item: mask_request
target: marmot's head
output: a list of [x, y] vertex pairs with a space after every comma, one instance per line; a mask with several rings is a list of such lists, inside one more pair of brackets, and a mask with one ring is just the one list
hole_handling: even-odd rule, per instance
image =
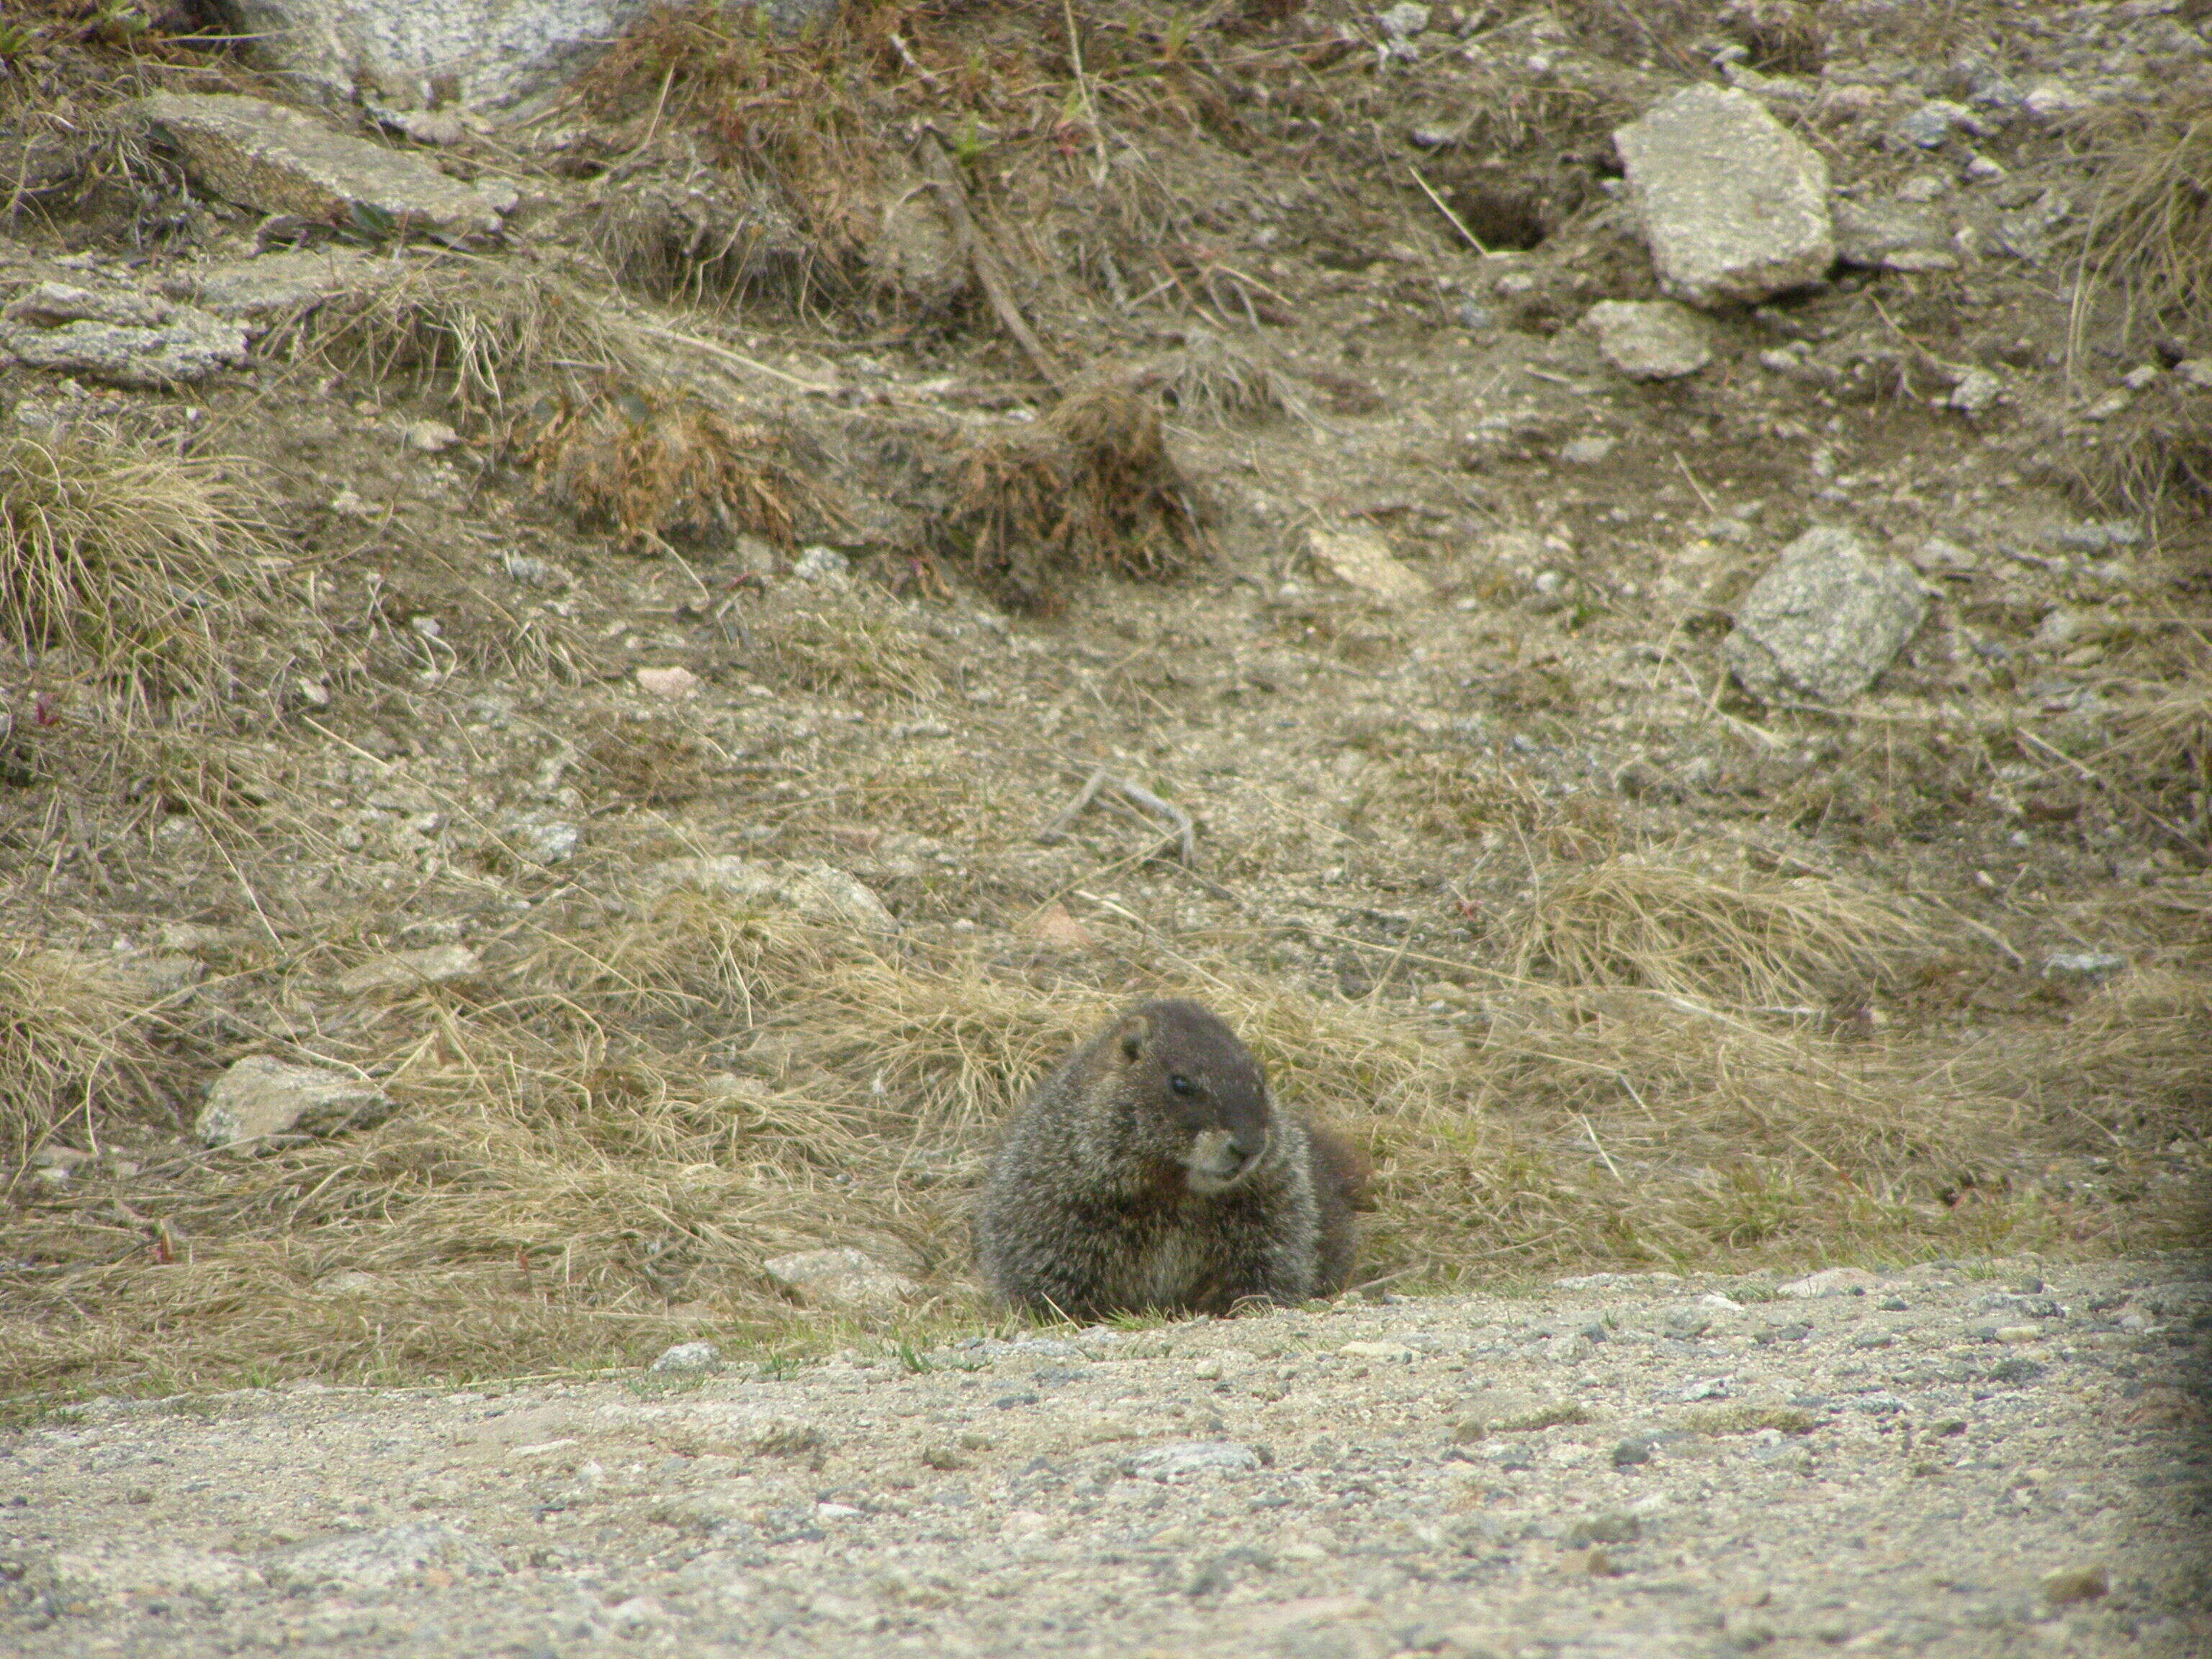
[[1101, 1060], [1119, 1074], [1124, 1085], [1111, 1091], [1127, 1115], [1119, 1127], [1131, 1148], [1155, 1164], [1181, 1167], [1188, 1191], [1206, 1196], [1228, 1191], [1246, 1177], [1268, 1151], [1273, 1117], [1263, 1073], [1258, 1061], [1223, 1021], [1194, 1001], [1168, 1000], [1145, 1002], [1122, 1017], [1110, 1030]]

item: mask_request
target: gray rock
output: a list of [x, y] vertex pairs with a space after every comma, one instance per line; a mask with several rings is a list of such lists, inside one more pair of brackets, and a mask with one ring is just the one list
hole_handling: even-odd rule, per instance
[[1909, 144], [1927, 149], [1941, 148], [1955, 129], [1976, 136], [1986, 136], [1992, 129], [1969, 107], [1948, 100], [1929, 100], [1919, 105], [1901, 118], [1896, 126], [1897, 136]]
[[482, 963], [475, 951], [461, 945], [446, 945], [380, 956], [356, 965], [337, 978], [336, 988], [343, 994], [359, 996], [393, 991], [404, 991], [475, 978], [481, 973]]
[[330, 1586], [350, 1589], [380, 1590], [416, 1579], [430, 1570], [441, 1570], [457, 1577], [487, 1578], [503, 1575], [505, 1569], [490, 1550], [450, 1527], [433, 1522], [415, 1522], [383, 1530], [326, 1540], [273, 1553], [262, 1562], [261, 1573], [275, 1586], [309, 1588]]
[[1863, 204], [1839, 200], [1832, 209], [1838, 258], [1856, 267], [1920, 270], [1931, 268], [1928, 261], [1940, 258], [1947, 268], [1956, 265], [1956, 258], [1947, 250], [1950, 233], [1943, 215], [1929, 208], [1899, 202]]
[[1122, 1461], [1122, 1473], [1133, 1478], [1147, 1479], [1166, 1483], [1180, 1483], [1206, 1474], [1249, 1473], [1262, 1468], [1262, 1461], [1257, 1451], [1247, 1445], [1226, 1442], [1176, 1441], [1150, 1447]]
[[1376, 21], [1387, 37], [1395, 40], [1411, 40], [1429, 28], [1431, 16], [1430, 8], [1410, 0], [1401, 0], [1401, 3], [1395, 4], [1377, 14]]
[[380, 266], [368, 257], [350, 250], [332, 248], [283, 252], [179, 272], [164, 288], [173, 297], [190, 300], [219, 316], [251, 323], [265, 323], [306, 309], [330, 297], [362, 289], [373, 281]]
[[894, 1310], [920, 1293], [920, 1286], [909, 1279], [885, 1268], [860, 1249], [846, 1247], [795, 1253], [769, 1260], [763, 1264], [764, 1273], [781, 1288], [805, 1304], [826, 1310], [866, 1312]]
[[1731, 302], [1751, 303], [1821, 277], [1835, 258], [1826, 161], [1746, 93], [1700, 84], [1686, 88], [1614, 133], [1630, 191], [1663, 289], [1673, 296], [1707, 308]]
[[147, 119], [176, 143], [195, 181], [224, 198], [268, 214], [293, 215], [374, 235], [410, 233], [451, 238], [492, 234], [500, 230], [501, 209], [514, 202], [511, 186], [479, 188], [450, 178], [418, 155], [339, 132], [305, 112], [237, 94], [160, 93], [142, 100]]
[[[404, 112], [447, 102], [489, 108], [554, 84], [647, 8], [647, 0], [228, 0], [240, 34], [252, 38], [257, 59], [314, 97], [349, 104], [358, 92]], [[794, 0], [778, 0], [770, 11], [807, 9]]]
[[672, 859], [657, 866], [648, 876], [648, 884], [661, 889], [684, 887], [749, 906], [789, 910], [806, 920], [884, 937], [898, 933], [901, 926], [871, 889], [848, 872], [827, 864], [765, 863], [733, 855]]
[[262, 1588], [264, 1575], [237, 1556], [127, 1539], [101, 1540], [55, 1553], [24, 1574], [27, 1583], [65, 1602], [103, 1602], [129, 1595], [181, 1595], [209, 1598]]
[[1674, 301], [1604, 301], [1592, 307], [1583, 320], [1597, 335], [1600, 352], [1619, 373], [1635, 380], [1664, 380], [1680, 378], [1695, 373], [1711, 361], [1711, 349], [1703, 325], [1694, 312]]
[[95, 291], [57, 283], [44, 283], [12, 302], [0, 314], [0, 351], [31, 368], [80, 375], [125, 386], [155, 389], [203, 380], [221, 368], [242, 366], [246, 362], [246, 333], [237, 323], [137, 290]]
[[211, 1087], [207, 1103], [195, 1121], [195, 1133], [208, 1146], [230, 1146], [283, 1133], [327, 1135], [379, 1123], [397, 1109], [396, 1103], [373, 1085], [333, 1071], [288, 1063], [266, 1055], [248, 1055], [235, 1062]]
[[1852, 532], [1819, 526], [1801, 535], [1741, 600], [1723, 653], [1741, 684], [1765, 699], [1786, 691], [1825, 702], [1844, 702], [1867, 689], [1921, 625], [1926, 602], [1917, 575], [1903, 561], [1872, 558]]
[[[1562, 445], [1559, 452], [1559, 459], [1565, 464], [1577, 465], [1595, 465], [1606, 460], [1618, 446], [1618, 440], [1606, 436], [1586, 436], [1571, 440]], [[1560, 584], [1555, 581], [1547, 589], [1541, 582], [1542, 575], [1558, 574], [1547, 572], [1539, 574], [1540, 592], [1555, 592]]]
[[714, 1344], [704, 1341], [691, 1341], [672, 1346], [655, 1358], [648, 1368], [651, 1372], [659, 1374], [696, 1374], [719, 1370], [724, 1363], [721, 1352]]

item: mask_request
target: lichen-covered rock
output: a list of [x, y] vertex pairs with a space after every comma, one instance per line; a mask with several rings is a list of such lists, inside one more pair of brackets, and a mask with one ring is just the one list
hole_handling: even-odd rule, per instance
[[80, 375], [125, 386], [155, 389], [203, 380], [221, 368], [242, 366], [246, 361], [246, 331], [235, 322], [136, 289], [94, 290], [50, 281], [40, 284], [0, 311], [0, 349], [28, 367]]
[[1829, 176], [1821, 155], [1789, 131], [1747, 93], [1698, 84], [1674, 94], [1613, 135], [1662, 289], [1671, 295], [1705, 307], [1730, 303], [1753, 303], [1821, 277], [1836, 257], [1828, 200]]
[[392, 1114], [397, 1104], [374, 1085], [331, 1070], [288, 1063], [266, 1055], [249, 1055], [235, 1062], [213, 1086], [194, 1127], [197, 1136], [209, 1146], [232, 1146], [283, 1133], [325, 1135], [374, 1124]]
[[1741, 600], [1723, 653], [1741, 684], [1763, 699], [1791, 693], [1829, 704], [1850, 699], [1869, 686], [1910, 640], [1924, 615], [1926, 601], [1917, 574], [1903, 561], [1872, 557], [1852, 532], [1819, 526], [1797, 538]]
[[813, 1307], [848, 1311], [879, 1311], [894, 1310], [920, 1291], [915, 1281], [882, 1267], [862, 1251], [848, 1247], [788, 1254], [764, 1262], [763, 1272], [781, 1288], [801, 1302]]
[[142, 100], [147, 121], [183, 153], [188, 172], [202, 186], [228, 200], [270, 214], [292, 215], [372, 236], [412, 233], [455, 238], [495, 234], [515, 198], [511, 186], [477, 186], [453, 179], [416, 154], [386, 147], [336, 130], [304, 112], [236, 94], [159, 92]]
[[1680, 304], [1669, 301], [1607, 301], [1593, 305], [1583, 321], [1597, 337], [1601, 354], [1620, 374], [1636, 380], [1669, 380], [1692, 374], [1711, 360], [1711, 345], [1696, 314]]

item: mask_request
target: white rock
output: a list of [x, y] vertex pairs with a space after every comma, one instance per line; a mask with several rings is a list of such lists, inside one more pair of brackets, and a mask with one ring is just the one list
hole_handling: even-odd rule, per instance
[[1616, 370], [1633, 380], [1662, 380], [1680, 378], [1694, 373], [1711, 360], [1711, 345], [1695, 312], [1674, 301], [1606, 301], [1593, 306], [1582, 320], [1597, 335], [1600, 352]]
[[1984, 368], [1973, 368], [1961, 374], [1950, 392], [1942, 400], [1945, 405], [1971, 417], [1981, 416], [1997, 404], [2003, 393], [2003, 382], [1996, 374]]
[[1623, 161], [1631, 202], [1639, 215], [1662, 289], [1671, 295], [1703, 307], [1753, 302], [1820, 278], [1836, 258], [1826, 161], [1746, 93], [1698, 83], [1679, 92], [1613, 135]]
[[920, 1292], [921, 1287], [912, 1280], [882, 1267], [862, 1251], [848, 1247], [795, 1253], [771, 1259], [763, 1263], [763, 1270], [778, 1285], [807, 1305], [830, 1310], [866, 1312], [893, 1310]]
[[525, 816], [505, 820], [498, 830], [498, 836], [514, 854], [542, 866], [562, 862], [574, 855], [581, 842], [581, 829], [574, 823], [534, 816]]
[[1416, 604], [1431, 597], [1432, 590], [1425, 579], [1395, 557], [1380, 537], [1368, 531], [1330, 531], [1316, 528], [1309, 531], [1309, 547], [1316, 561], [1344, 582], [1395, 605]]
[[284, 1133], [326, 1135], [378, 1123], [396, 1109], [396, 1103], [373, 1085], [329, 1069], [290, 1064], [266, 1055], [248, 1055], [237, 1061], [216, 1082], [195, 1124], [195, 1133], [210, 1146], [231, 1146]]

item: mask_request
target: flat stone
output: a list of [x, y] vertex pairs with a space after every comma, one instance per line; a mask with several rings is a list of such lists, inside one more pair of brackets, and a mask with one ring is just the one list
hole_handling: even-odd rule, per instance
[[1618, 372], [1633, 380], [1662, 380], [1680, 378], [1695, 373], [1711, 360], [1711, 346], [1697, 313], [1674, 301], [1606, 301], [1593, 306], [1582, 320], [1597, 335], [1600, 352]]
[[266, 1055], [249, 1055], [238, 1060], [216, 1082], [195, 1124], [195, 1134], [208, 1146], [232, 1146], [282, 1133], [326, 1135], [375, 1124], [396, 1111], [396, 1103], [373, 1085], [331, 1070], [289, 1063]]
[[744, 905], [788, 910], [808, 921], [853, 928], [876, 936], [889, 936], [899, 933], [901, 926], [872, 890], [848, 872], [826, 864], [766, 863], [733, 855], [682, 858], [664, 861], [649, 874], [648, 884], [663, 889], [683, 887]]
[[459, 1577], [487, 1578], [503, 1576], [505, 1569], [488, 1548], [450, 1527], [433, 1522], [419, 1522], [310, 1543], [273, 1553], [263, 1560], [261, 1572], [272, 1584], [289, 1588], [331, 1586], [351, 1589], [381, 1590], [412, 1581], [435, 1569]]
[[406, 991], [475, 978], [481, 973], [482, 962], [475, 951], [461, 945], [445, 945], [380, 956], [356, 965], [337, 978], [336, 988], [345, 994], [360, 996], [393, 991]]
[[1677, 93], [1613, 134], [1626, 171], [1630, 199], [1638, 215], [1664, 292], [1706, 308], [1730, 303], [1749, 304], [1820, 279], [1835, 259], [1835, 243], [1828, 204], [1829, 173], [1823, 157], [1778, 122], [1757, 100], [1742, 92], [1699, 83]]
[[1921, 623], [1927, 605], [1917, 574], [1903, 561], [1873, 558], [1856, 535], [1844, 529], [1816, 526], [1796, 539], [1737, 605], [1735, 628], [1724, 642], [1724, 654], [1740, 683], [1763, 699], [1790, 693], [1828, 703], [1846, 701], [1866, 689], [1905, 645]]
[[238, 323], [138, 290], [95, 290], [46, 282], [10, 303], [0, 315], [0, 352], [33, 368], [64, 373], [135, 388], [159, 389], [204, 379], [222, 368], [242, 367], [246, 361], [246, 332]]
[[1395, 605], [1418, 604], [1431, 597], [1432, 589], [1427, 580], [1394, 556], [1379, 536], [1366, 531], [1333, 532], [1317, 528], [1309, 531], [1309, 547], [1316, 561], [1345, 583]]
[[178, 272], [165, 283], [165, 291], [175, 298], [191, 300], [210, 313], [235, 320], [264, 324], [310, 307], [336, 295], [359, 291], [372, 283], [377, 270], [390, 270], [368, 257], [350, 250], [331, 247], [313, 250], [293, 250]]
[[821, 1309], [861, 1312], [886, 1311], [896, 1309], [921, 1291], [916, 1283], [884, 1267], [858, 1249], [845, 1247], [795, 1253], [770, 1259], [763, 1264], [763, 1272], [779, 1286], [805, 1304]]
[[413, 233], [450, 238], [495, 234], [501, 228], [500, 201], [513, 204], [512, 190], [486, 190], [453, 179], [419, 156], [335, 131], [311, 115], [276, 104], [234, 94], [160, 92], [142, 100], [148, 120], [174, 141], [196, 182], [224, 198], [268, 214], [286, 214], [376, 235]]
[[490, 109], [559, 83], [650, 6], [649, 0], [230, 0], [227, 9], [258, 63], [321, 101], [348, 106], [358, 97], [401, 112], [426, 111], [434, 102]]
[[1121, 1468], [1126, 1475], [1173, 1484], [1193, 1480], [1206, 1474], [1249, 1473], [1262, 1468], [1262, 1461], [1254, 1448], [1233, 1442], [1175, 1441], [1150, 1447], [1124, 1460]]

